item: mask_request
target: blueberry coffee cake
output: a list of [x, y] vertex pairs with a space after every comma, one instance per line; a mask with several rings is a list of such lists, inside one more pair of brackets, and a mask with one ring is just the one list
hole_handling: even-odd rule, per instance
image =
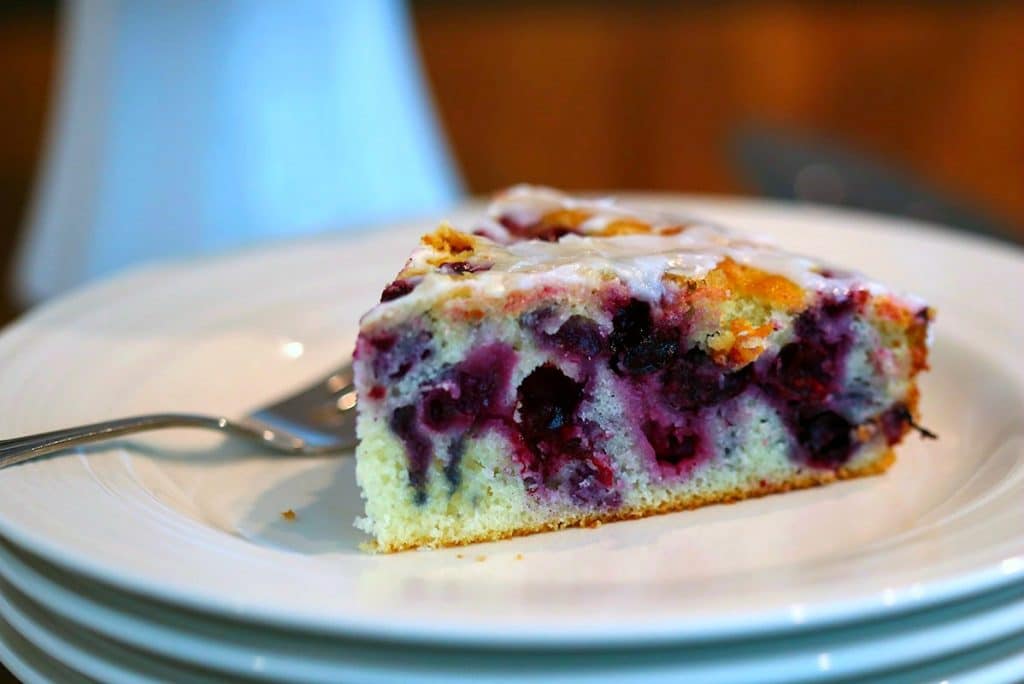
[[926, 368], [930, 308], [854, 273], [837, 269], [712, 225], [623, 206], [613, 201], [574, 199], [551, 190], [522, 186], [498, 196], [485, 219], [463, 231], [446, 224], [427, 236], [361, 323], [354, 364], [359, 398], [357, 478], [365, 500], [365, 516], [357, 522], [381, 551], [459, 544], [692, 508], [884, 472], [893, 461], [892, 447], [917, 426], [917, 373]]

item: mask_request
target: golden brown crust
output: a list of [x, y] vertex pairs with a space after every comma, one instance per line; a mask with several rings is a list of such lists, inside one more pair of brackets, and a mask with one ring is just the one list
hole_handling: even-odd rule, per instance
[[763, 482], [753, 489], [737, 489], [714, 495], [697, 497], [689, 495], [654, 506], [643, 506], [601, 513], [592, 513], [501, 533], [484, 534], [455, 540], [436, 541], [427, 538], [406, 540], [399, 544], [385, 545], [374, 542], [367, 546], [367, 550], [389, 553], [431, 546], [440, 547], [452, 547], [475, 543], [485, 542], [575, 527], [598, 527], [604, 523], [643, 518], [655, 515], [694, 509], [715, 504], [727, 504], [768, 495], [823, 485], [841, 479], [849, 479], [882, 474], [895, 462], [895, 452], [888, 448], [883, 454], [864, 465], [854, 468], [841, 468], [837, 471], [826, 470], [811, 472], [784, 482]]
[[601, 230], [595, 233], [595, 235], [603, 237], [638, 234], [647, 234], [652, 232], [651, 226], [645, 222], [633, 219], [619, 219], [611, 222]]
[[464, 257], [474, 252], [476, 247], [476, 238], [470, 235], [457, 230], [446, 224], [442, 224], [436, 231], [422, 236], [421, 241], [424, 245], [431, 247], [438, 254], [431, 262], [434, 266], [445, 262], [449, 257]]
[[718, 294], [723, 301], [739, 296], [749, 297], [763, 302], [775, 308], [791, 312], [799, 311], [805, 307], [807, 302], [807, 292], [796, 283], [781, 275], [764, 271], [749, 265], [737, 263], [730, 258], [725, 258], [704, 278], [703, 286]]
[[539, 221], [539, 226], [544, 227], [562, 227], [575, 230], [583, 223], [592, 216], [591, 212], [579, 209], [564, 208], [546, 213]]
[[921, 371], [928, 370], [928, 344], [927, 340], [929, 324], [934, 318], [934, 310], [928, 308], [923, 316], [915, 317], [914, 322], [908, 327], [907, 334], [908, 342], [911, 346], [912, 358], [912, 377]]

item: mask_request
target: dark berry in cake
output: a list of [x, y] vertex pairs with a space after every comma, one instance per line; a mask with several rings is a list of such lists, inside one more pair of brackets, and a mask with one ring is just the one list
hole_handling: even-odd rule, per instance
[[797, 440], [807, 450], [811, 463], [827, 466], [840, 466], [848, 460], [853, 446], [852, 425], [843, 417], [832, 411], [823, 412], [799, 418]]
[[673, 361], [662, 375], [662, 392], [668, 404], [679, 411], [690, 411], [722, 403], [740, 394], [750, 383], [753, 376], [753, 369], [749, 365], [737, 370], [732, 370], [719, 364], [706, 352], [695, 347]]
[[397, 279], [385, 287], [379, 300], [383, 303], [392, 301], [408, 294], [415, 289], [417, 282], [411, 279]]
[[651, 306], [646, 302], [634, 299], [615, 313], [613, 320], [613, 330], [609, 339], [609, 344], [612, 354], [610, 363], [613, 370], [620, 374], [637, 375], [649, 373], [664, 367], [677, 353], [679, 348], [678, 331], [655, 329], [652, 321]]

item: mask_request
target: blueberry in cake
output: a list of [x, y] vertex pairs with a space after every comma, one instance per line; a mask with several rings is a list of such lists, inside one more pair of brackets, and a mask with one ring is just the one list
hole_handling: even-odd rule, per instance
[[367, 512], [357, 523], [382, 551], [458, 544], [697, 507], [883, 472], [893, 461], [892, 447], [915, 425], [918, 397], [915, 375], [927, 366], [927, 334], [932, 311], [922, 303], [862, 278], [710, 225], [623, 207], [612, 201], [573, 199], [551, 190], [519, 186], [498, 197], [481, 223], [465, 233], [447, 225], [428, 235], [362, 322], [354, 361], [359, 400], [357, 474]]

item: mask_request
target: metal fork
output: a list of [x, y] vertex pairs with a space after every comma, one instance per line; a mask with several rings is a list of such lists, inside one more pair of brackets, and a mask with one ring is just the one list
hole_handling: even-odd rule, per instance
[[200, 428], [217, 430], [253, 440], [272, 450], [295, 455], [319, 455], [336, 453], [354, 448], [356, 443], [355, 422], [356, 391], [352, 381], [352, 366], [347, 364], [308, 388], [238, 419], [195, 414], [168, 413], [143, 415], [112, 420], [0, 441], [0, 469], [69, 448], [130, 434], [168, 428]]

